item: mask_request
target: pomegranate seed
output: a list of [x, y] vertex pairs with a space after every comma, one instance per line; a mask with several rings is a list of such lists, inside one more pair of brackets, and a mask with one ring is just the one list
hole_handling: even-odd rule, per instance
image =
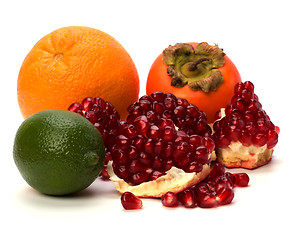
[[178, 205], [178, 198], [176, 193], [172, 192], [170, 192], [170, 191], [166, 193], [162, 196], [161, 201], [163, 205], [163, 206], [170, 207], [177, 207]]
[[278, 133], [274, 130], [269, 130], [268, 134], [267, 135], [267, 142], [268, 140], [267, 147], [268, 149], [272, 148], [277, 144], [278, 140]]
[[92, 108], [95, 103], [95, 99], [91, 97], [89, 97], [85, 98], [82, 102], [82, 105], [84, 110], [87, 111], [91, 109], [92, 109]]
[[244, 89], [245, 89], [253, 93], [254, 91], [254, 84], [252, 82], [248, 81], [247, 81], [245, 82], [244, 83]]
[[233, 174], [236, 180], [235, 183], [236, 186], [240, 187], [244, 187], [248, 186], [249, 182], [249, 180], [250, 180], [248, 175], [245, 173], [235, 173]]
[[143, 115], [138, 117], [134, 120], [134, 125], [136, 128], [138, 132], [145, 134], [149, 128], [150, 127], [149, 122], [146, 116]]
[[214, 178], [215, 178], [224, 174], [225, 172], [225, 167], [221, 164], [218, 162], [214, 162], [212, 166], [211, 171], [209, 175], [209, 177]]
[[202, 208], [212, 208], [217, 206], [218, 204], [217, 199], [216, 201], [216, 197], [213, 193], [209, 193], [203, 194], [205, 193], [200, 193], [197, 195], [196, 202], [197, 200], [197, 205]]
[[68, 110], [73, 112], [82, 111], [83, 109], [83, 108], [82, 104], [78, 103], [73, 103], [69, 106]]
[[217, 192], [216, 196], [217, 196], [216, 198], [219, 205], [223, 205], [230, 204], [232, 201], [234, 197], [234, 193], [232, 189], [227, 187], [223, 188], [220, 188]]
[[138, 198], [133, 194], [130, 192], [124, 192], [121, 197], [121, 203], [124, 208], [124, 209], [128, 210], [132, 210], [141, 209], [143, 206], [142, 200]]
[[178, 199], [183, 206], [187, 208], [192, 208], [196, 207], [196, 201], [194, 193], [191, 189], [187, 189], [179, 193], [178, 194]]
[[236, 84], [234, 88], [234, 91], [235, 95], [239, 95], [242, 91], [244, 88], [244, 84], [241, 82], [240, 82]]

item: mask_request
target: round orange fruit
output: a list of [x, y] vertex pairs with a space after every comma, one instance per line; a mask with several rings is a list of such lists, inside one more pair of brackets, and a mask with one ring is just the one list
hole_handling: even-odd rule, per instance
[[26, 118], [35, 113], [43, 110], [52, 109], [66, 110], [72, 102], [77, 102], [81, 101], [86, 97], [100, 97], [114, 105], [122, 118], [126, 117], [127, 113], [126, 109], [130, 104], [138, 99], [140, 85], [138, 75], [135, 64], [128, 53], [118, 41], [106, 33], [96, 29], [88, 27], [74, 26], [71, 26], [58, 29], [45, 36], [36, 43], [24, 60], [19, 73], [17, 85], [17, 90], [18, 100], [21, 112], [24, 118]]

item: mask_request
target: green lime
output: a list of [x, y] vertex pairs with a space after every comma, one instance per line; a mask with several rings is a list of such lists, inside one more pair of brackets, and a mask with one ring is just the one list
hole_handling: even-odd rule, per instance
[[74, 193], [87, 188], [99, 175], [104, 163], [105, 151], [104, 143], [101, 135], [95, 127], [86, 119], [78, 114], [69, 111], [55, 110], [46, 110], [37, 113], [29, 117], [22, 123], [17, 132], [14, 142], [13, 155], [16, 165], [25, 181], [32, 187], [40, 192], [50, 195], [64, 195]]

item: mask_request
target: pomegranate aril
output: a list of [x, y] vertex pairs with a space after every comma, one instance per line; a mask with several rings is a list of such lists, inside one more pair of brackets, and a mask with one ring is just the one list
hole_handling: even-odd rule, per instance
[[158, 114], [162, 114], [165, 108], [164, 104], [161, 102], [154, 101], [152, 104], [152, 109]]
[[217, 199], [216, 201], [216, 197], [214, 193], [209, 193], [203, 194], [205, 193], [199, 193], [196, 198], [197, 205], [202, 208], [212, 208], [217, 206], [218, 204]]
[[151, 94], [152, 101], [159, 101], [160, 102], [164, 100], [165, 96], [166, 95], [162, 92], [158, 91], [154, 92]]
[[267, 138], [267, 147], [268, 149], [272, 148], [277, 144], [278, 140], [278, 133], [274, 130], [272, 129], [268, 131]]
[[187, 189], [179, 193], [178, 194], [178, 199], [179, 201], [184, 207], [188, 208], [192, 208], [196, 207], [196, 201], [195, 196], [193, 190], [189, 189]]
[[174, 99], [170, 97], [166, 97], [164, 100], [164, 105], [166, 110], [171, 110], [171, 112], [174, 108], [175, 110], [176, 104], [176, 100], [174, 100]]
[[248, 81], [246, 81], [247, 82], [244, 82], [243, 86], [245, 87], [243, 88], [253, 93], [254, 91], [254, 84], [252, 82]]
[[148, 154], [144, 152], [141, 152], [139, 156], [139, 159], [140, 163], [141, 163], [146, 166], [147, 166], [151, 165], [153, 160], [152, 161], [152, 157]]
[[177, 103], [178, 105], [183, 107], [186, 108], [189, 104], [189, 103], [186, 99], [182, 98], [177, 98]]
[[194, 158], [196, 161], [202, 164], [204, 164], [208, 163], [209, 159], [209, 152], [208, 148], [202, 145], [198, 147], [197, 147], [195, 151]]
[[151, 110], [151, 102], [147, 100], [140, 100], [139, 102], [139, 106], [140, 106], [142, 110], [147, 112], [147, 111]]
[[234, 91], [235, 95], [239, 95], [242, 91], [244, 88], [244, 84], [241, 82], [240, 82], [236, 84], [234, 88]]
[[157, 170], [153, 171], [149, 176], [149, 180], [152, 181], [153, 181], [164, 175], [166, 173], [161, 172]]
[[149, 173], [147, 172], [137, 172], [139, 173], [134, 173], [131, 177], [131, 183], [134, 185], [138, 185], [144, 182], [149, 181]]
[[248, 174], [244, 173], [233, 173], [234, 176], [236, 181], [235, 180], [235, 185], [239, 187], [244, 187], [248, 186], [250, 178], [249, 180], [249, 178]]
[[134, 120], [134, 126], [136, 127], [137, 131], [143, 134], [147, 134], [146, 133], [150, 126], [149, 122], [146, 116], [142, 115], [138, 117]]
[[161, 135], [163, 140], [167, 142], [171, 142], [172, 141], [176, 138], [177, 132], [175, 129], [175, 128], [169, 126], [165, 126], [161, 131]]
[[124, 192], [121, 197], [121, 203], [124, 208], [124, 209], [128, 210], [132, 210], [141, 209], [143, 206], [142, 200], [136, 197], [133, 193], [129, 192]]
[[161, 137], [161, 132], [159, 128], [155, 125], [151, 125], [147, 132], [147, 137], [153, 139], [153, 140], [157, 139]]
[[210, 172], [209, 177], [214, 178], [215, 178], [224, 174], [225, 172], [225, 168], [222, 164], [218, 162], [214, 162], [211, 167], [211, 171]]
[[258, 133], [253, 136], [253, 140], [252, 140], [254, 145], [259, 146], [264, 146], [267, 142], [267, 136], [265, 134], [261, 133]]
[[82, 104], [78, 103], [73, 103], [69, 106], [68, 110], [74, 112], [78, 112], [83, 110], [83, 108]]
[[252, 143], [252, 136], [249, 132], [243, 131], [242, 131], [239, 137], [239, 141], [245, 146], [247, 147], [251, 145]]
[[82, 102], [83, 110], [87, 111], [91, 109], [92, 109], [92, 108], [95, 103], [95, 99], [91, 97], [88, 97], [84, 99], [83, 100]]
[[161, 203], [162, 201], [163, 206], [168, 207], [177, 207], [178, 205], [178, 198], [176, 193], [172, 192], [168, 191], [170, 192], [165, 193], [161, 198]]
[[223, 188], [221, 188], [217, 191], [216, 196], [217, 201], [219, 205], [223, 205], [230, 204], [232, 201], [234, 197], [234, 193], [232, 189], [227, 187]]

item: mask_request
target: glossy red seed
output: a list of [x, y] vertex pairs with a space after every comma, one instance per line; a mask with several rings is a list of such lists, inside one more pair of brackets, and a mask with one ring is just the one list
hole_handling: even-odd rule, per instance
[[200, 146], [198, 146], [195, 151], [194, 157], [195, 161], [196, 161], [202, 164], [206, 164], [209, 160], [209, 149], [206, 147], [202, 145]]
[[153, 140], [157, 139], [161, 137], [161, 132], [159, 128], [155, 125], [151, 125], [147, 132], [147, 137], [153, 139]]
[[209, 193], [205, 194], [202, 193], [198, 194], [196, 198], [197, 204], [199, 207], [204, 208], [210, 208], [217, 207], [218, 203], [216, 199], [216, 197], [214, 193]]
[[83, 106], [83, 110], [87, 111], [91, 109], [95, 103], [95, 99], [91, 97], [86, 97], [88, 98], [83, 99], [82, 104]]
[[132, 210], [141, 209], [143, 206], [142, 200], [138, 198], [133, 194], [130, 192], [124, 192], [121, 197], [121, 203], [124, 208], [124, 209], [128, 210]]
[[221, 188], [217, 191], [216, 196], [217, 201], [219, 205], [223, 205], [230, 204], [232, 201], [234, 197], [234, 193], [232, 189], [227, 187], [223, 188]]
[[253, 93], [254, 91], [254, 84], [252, 82], [248, 81], [244, 82], [243, 86], [244, 84], [244, 89], [245, 89]]
[[272, 129], [268, 131], [267, 136], [267, 148], [269, 149], [275, 147], [276, 143], [277, 145], [278, 139], [278, 133], [274, 130]]
[[163, 205], [163, 206], [168, 207], [177, 207], [178, 205], [178, 198], [176, 193], [172, 192], [168, 191], [170, 192], [168, 192], [162, 196], [161, 201]]
[[235, 183], [236, 186], [240, 187], [244, 187], [248, 186], [250, 178], [249, 180], [249, 178], [248, 174], [244, 173], [233, 173], [234, 176], [236, 180]]
[[176, 129], [170, 126], [165, 126], [161, 131], [161, 135], [163, 140], [167, 142], [171, 142], [172, 141], [176, 138], [177, 134], [177, 131], [175, 130]]
[[209, 177], [214, 178], [215, 178], [224, 174], [225, 172], [225, 168], [222, 164], [218, 162], [214, 162], [211, 167], [211, 171], [210, 172]]
[[241, 82], [240, 82], [236, 84], [234, 88], [234, 91], [235, 95], [239, 95], [242, 91], [244, 88], [244, 84]]
[[252, 140], [254, 145], [260, 146], [264, 146], [267, 142], [267, 138], [266, 134], [262, 133], [258, 133], [253, 136], [253, 140]]
[[213, 139], [209, 137], [203, 137], [202, 142], [203, 145], [209, 149], [209, 152], [213, 152], [213, 151], [215, 148], [215, 143]]
[[137, 131], [144, 134], [146, 133], [150, 126], [149, 122], [146, 116], [142, 115], [138, 117], [134, 120], [134, 126], [135, 126]]
[[68, 109], [69, 111], [76, 112], [84, 110], [83, 109], [83, 108], [82, 104], [78, 103], [74, 103], [70, 105]]
[[165, 96], [165, 94], [159, 91], [155, 91], [157, 92], [153, 92], [151, 95], [152, 101], [159, 101], [160, 102], [164, 100]]
[[196, 201], [195, 196], [193, 190], [189, 189], [187, 189], [179, 193], [178, 194], [178, 199], [183, 206], [187, 208], [192, 208], [196, 207]]

